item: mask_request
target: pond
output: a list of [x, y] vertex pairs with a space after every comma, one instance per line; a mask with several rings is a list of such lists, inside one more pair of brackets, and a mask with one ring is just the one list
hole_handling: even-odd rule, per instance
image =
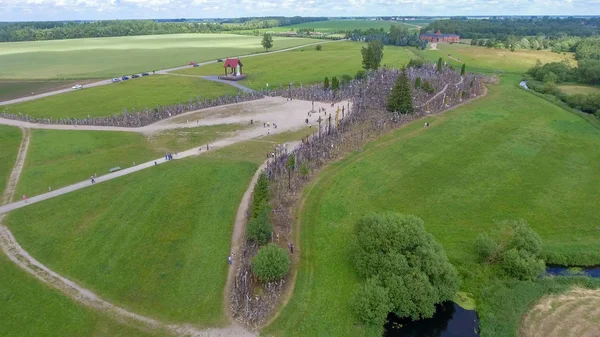
[[548, 265], [545, 272], [549, 275], [558, 276], [588, 276], [594, 278], [600, 278], [600, 266], [586, 267], [569, 267], [553, 265]]
[[413, 321], [409, 319], [399, 318], [394, 314], [390, 313], [388, 316], [388, 320], [384, 326], [384, 337], [479, 337], [479, 322], [476, 311], [472, 310], [465, 310], [453, 302], [445, 302], [437, 306], [437, 310], [432, 318], [417, 321]]

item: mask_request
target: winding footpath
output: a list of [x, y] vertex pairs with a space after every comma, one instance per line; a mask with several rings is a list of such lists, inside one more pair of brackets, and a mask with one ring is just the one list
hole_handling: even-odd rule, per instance
[[[43, 93], [0, 102], [0, 106], [19, 103], [56, 95], [73, 91], [73, 89], [69, 88]], [[289, 51], [319, 44], [331, 43], [346, 40], [337, 40], [333, 41], [329, 40], [330, 41], [321, 41], [283, 49], [268, 52], [235, 56], [229, 57], [230, 58], [235, 58], [242, 57], [246, 58], [267, 55]], [[191, 67], [190, 65], [185, 65], [167, 69], [159, 70], [154, 73], [159, 74], [168, 74], [172, 72], [187, 69]], [[112, 79], [108, 79], [83, 85], [85, 89], [100, 86], [107, 85], [112, 83]], [[198, 66], [203, 66], [219, 62], [216, 60], [209, 61], [198, 63]]]

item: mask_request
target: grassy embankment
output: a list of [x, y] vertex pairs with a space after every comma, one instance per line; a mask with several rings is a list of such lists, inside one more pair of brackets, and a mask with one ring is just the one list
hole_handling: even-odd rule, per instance
[[0, 148], [2, 149], [0, 152], [0, 204], [4, 202], [3, 198], [3, 194], [10, 175], [14, 166], [22, 138], [22, 133], [20, 129], [13, 127], [2, 125], [0, 125]]
[[[317, 336], [322, 335], [351, 336], [378, 335], [379, 331], [366, 331], [356, 327], [348, 303], [349, 296], [360, 282], [349, 258], [349, 240], [354, 224], [361, 215], [377, 211], [393, 211], [414, 214], [424, 219], [426, 227], [442, 245], [463, 279], [462, 290], [473, 294], [480, 304], [491, 306], [482, 290], [502, 277], [497, 270], [483, 266], [474, 257], [474, 240], [478, 234], [490, 230], [496, 220], [523, 218], [540, 234], [545, 244], [544, 251], [566, 256], [572, 263], [591, 264], [600, 262], [600, 257], [587, 253], [597, 248], [597, 225], [600, 221], [594, 196], [600, 188], [600, 159], [596, 150], [600, 144], [600, 130], [581, 118], [518, 88], [515, 83], [519, 77], [504, 78], [503, 84], [491, 87], [488, 97], [446, 113], [425, 119], [432, 125], [427, 129], [423, 128], [423, 120], [414, 122], [369, 144], [360, 152], [355, 153], [323, 170], [305, 192], [303, 209], [300, 214], [301, 234], [299, 249], [302, 255], [293, 297], [275, 322], [264, 333], [280, 336]], [[492, 337], [490, 320], [498, 311], [484, 311], [482, 315], [482, 333]], [[506, 323], [517, 326], [519, 315], [510, 317], [513, 321]], [[514, 310], [525, 312], [529, 301]]]
[[[314, 46], [306, 47], [288, 52], [243, 59], [244, 66], [243, 71], [249, 77], [239, 83], [258, 90], [267, 88], [265, 83], [269, 83], [269, 88], [274, 89], [282, 86], [286, 88], [291, 81], [297, 86], [322, 82], [325, 77], [340, 76], [346, 74], [354, 77], [357, 71], [362, 70], [362, 58], [360, 50], [365, 44], [357, 42], [335, 42], [322, 45], [322, 51], [317, 51]], [[398, 67], [406, 64], [410, 59], [411, 54], [401, 47], [385, 46], [382, 64]], [[212, 64], [206, 66], [181, 70], [179, 73], [194, 75], [220, 75], [223, 71], [223, 64]]]
[[[11, 212], [6, 221], [19, 243], [34, 257], [54, 270], [93, 290], [104, 298], [134, 311], [171, 322], [184, 322], [207, 326], [224, 325], [226, 321], [222, 314], [223, 296], [232, 227], [239, 201], [258, 165], [265, 160], [265, 152], [281, 143], [299, 139], [314, 130], [306, 128], [298, 131], [269, 136], [230, 146], [193, 158], [177, 160]], [[32, 306], [34, 299], [23, 298], [18, 301], [23, 307]], [[58, 324], [58, 315], [46, 317], [49, 325]], [[93, 335], [85, 332], [76, 335]]]
[[124, 169], [128, 167], [162, 157], [167, 152], [174, 153], [193, 148], [231, 135], [234, 131], [241, 130], [244, 126], [233, 124], [170, 130], [148, 135], [124, 132], [43, 130], [32, 130], [29, 150], [27, 155], [25, 165], [18, 186], [17, 195], [25, 194], [31, 196], [46, 192], [49, 187], [55, 189], [88, 179], [93, 174], [103, 175], [108, 173], [110, 168], [118, 166]]
[[[214, 60], [220, 58], [263, 52], [261, 37], [224, 34], [175, 34], [171, 35], [159, 35], [80, 39], [3, 43], [0, 52], [0, 79], [73, 79], [108, 78], [186, 65], [191, 61], [197, 62]], [[317, 42], [313, 39], [275, 37], [273, 50], [282, 49]]]
[[85, 88], [62, 94], [10, 105], [3, 107], [7, 112], [27, 114], [34, 117], [79, 118], [117, 115], [123, 113], [124, 109], [128, 111], [149, 109], [159, 106], [164, 106], [187, 102], [191, 99], [196, 100], [197, 96], [203, 99], [210, 99], [229, 94], [237, 94], [237, 89], [225, 84], [212, 82], [199, 78], [159, 75], [150, 76], [92, 88]]

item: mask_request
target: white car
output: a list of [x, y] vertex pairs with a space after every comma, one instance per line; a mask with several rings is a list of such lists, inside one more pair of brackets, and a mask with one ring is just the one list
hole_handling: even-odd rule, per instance
[[77, 89], [75, 90], [79, 89], [82, 89], [83, 87], [82, 85], [76, 84], [78, 85], [75, 85], [71, 88], [73, 89]]
[[113, 78], [112, 81], [114, 83], [120, 82], [122, 80], [119, 78]]

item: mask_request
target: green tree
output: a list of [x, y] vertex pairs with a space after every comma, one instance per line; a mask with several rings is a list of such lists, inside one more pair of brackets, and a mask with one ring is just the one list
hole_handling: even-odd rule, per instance
[[295, 168], [295, 158], [294, 154], [291, 154], [288, 159], [287, 166], [286, 164], [288, 171], [288, 188], [291, 189], [291, 176], [292, 172]]
[[420, 68], [424, 65], [424, 61], [421, 59], [411, 59], [407, 65], [406, 67], [409, 68]]
[[412, 97], [411, 86], [405, 70], [403, 70], [396, 80], [395, 84], [388, 98], [387, 105], [387, 110], [391, 112], [402, 114], [409, 114], [414, 112], [413, 102]]
[[466, 71], [466, 65], [467, 64], [463, 63], [461, 69], [461, 76], [464, 76]]
[[331, 86], [332, 90], [338, 90], [339, 88], [339, 82], [337, 78], [337, 77], [333, 76], [331, 82]]
[[270, 244], [261, 248], [260, 248], [257, 254], [252, 261], [252, 272], [261, 282], [269, 282], [278, 280], [284, 277], [287, 273], [289, 268], [290, 260], [286, 250], [283, 249], [274, 244]]
[[389, 312], [393, 310], [392, 304], [389, 298], [389, 294], [388, 289], [382, 286], [378, 278], [374, 277], [375, 278], [369, 278], [352, 296], [351, 301], [352, 309], [356, 317], [358, 317], [363, 323], [381, 326], [385, 323], [385, 320]]
[[315, 46], [316, 51], [321, 51], [322, 50], [322, 46], [323, 45], [319, 44]]
[[267, 51], [273, 47], [273, 39], [271, 35], [269, 34], [264, 34], [263, 37], [261, 44], [266, 51]]
[[252, 212], [252, 216], [254, 217], [258, 216], [260, 206], [263, 201], [268, 202], [269, 200], [269, 184], [268, 179], [265, 173], [263, 171], [260, 175], [254, 187], [253, 194]]
[[363, 70], [359, 70], [355, 75], [355, 79], [358, 80], [360, 80], [366, 77], [366, 72]]
[[415, 85], [413, 86], [417, 89], [422, 87], [421, 86], [422, 81], [420, 77], [417, 77], [415, 81]]
[[380, 67], [383, 56], [383, 50], [384, 46], [382, 42], [378, 40], [368, 42], [367, 47], [361, 47], [361, 52], [363, 60], [362, 59], [363, 68], [368, 71], [369, 70], [376, 70]]
[[[453, 298], [458, 288], [458, 280], [456, 271], [449, 261], [441, 245], [425, 230], [423, 221], [415, 216], [392, 213], [366, 215], [356, 223], [353, 240], [353, 261], [360, 276], [367, 280], [364, 287], [353, 297], [352, 308], [371, 308], [366, 316], [358, 316], [361, 320], [377, 324], [384, 320], [387, 308], [400, 317], [409, 317], [415, 320], [432, 317], [435, 311], [435, 305]], [[387, 289], [387, 299], [384, 293]]]
[[542, 249], [542, 241], [538, 234], [530, 228], [527, 222], [523, 220], [507, 221], [499, 223], [495, 229], [489, 234], [485, 233], [479, 235], [476, 240], [476, 250], [481, 259], [487, 263], [494, 264], [499, 264], [506, 273], [511, 276], [521, 280], [530, 280], [535, 278], [544, 271], [545, 266], [543, 261], [540, 256]]
[[437, 71], [440, 72], [442, 71], [443, 60], [441, 57], [438, 59], [437, 66]]
[[329, 89], [330, 85], [330, 83], [328, 77], [325, 77], [324, 82], [324, 86], [323, 84], [324, 90], [325, 90]]
[[432, 93], [436, 91], [435, 90], [431, 85], [429, 81], [425, 80], [422, 84], [422, 86], [421, 86], [424, 91], [428, 93]]
[[260, 245], [267, 243], [270, 239], [273, 231], [273, 227], [270, 221], [269, 216], [271, 212], [271, 209], [269, 205], [266, 201], [262, 201], [259, 206], [258, 212], [256, 216], [251, 218], [247, 226], [247, 238], [256, 242]]

